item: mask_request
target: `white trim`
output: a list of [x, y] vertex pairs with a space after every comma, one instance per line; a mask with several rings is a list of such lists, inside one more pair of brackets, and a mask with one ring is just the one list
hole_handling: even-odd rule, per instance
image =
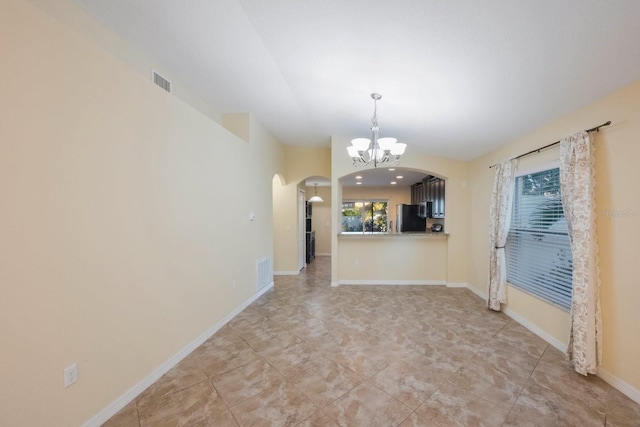
[[459, 282], [461, 283], [453, 282], [447, 282], [446, 285], [446, 287], [451, 288], [467, 288], [470, 286], [466, 283]]
[[340, 285], [444, 285], [447, 283], [442, 280], [339, 280], [338, 283]]
[[517, 314], [508, 308], [507, 308], [502, 311], [511, 318], [519, 323], [530, 331], [532, 332], [560, 351], [565, 353], [567, 349], [567, 344], [563, 342], [552, 336], [523, 317]]
[[304, 188], [298, 188], [298, 242], [297, 240], [298, 248], [298, 270], [301, 270], [306, 267], [306, 210], [307, 206], [306, 201], [306, 194]]
[[300, 273], [300, 271], [274, 271], [274, 273], [273, 274], [277, 276], [280, 275], [299, 275]]
[[628, 383], [618, 378], [606, 370], [599, 366], [597, 375], [601, 378], [606, 382], [637, 403], [640, 404], [640, 391], [632, 386]]
[[319, 256], [331, 256], [331, 253], [317, 253], [314, 255]]
[[[613, 387], [640, 405], [640, 391], [631, 385], [615, 376], [601, 367], [598, 367], [598, 371], [597, 375]], [[515, 313], [507, 307], [504, 311], [509, 317], [517, 321], [529, 330], [563, 353], [565, 353], [567, 348], [567, 344], [563, 343], [550, 335], [520, 316]], [[487, 299], [487, 294], [472, 286], [467, 286], [468, 289], [485, 300]]]
[[339, 282], [333, 281], [331, 283], [331, 287], [337, 287], [339, 286]]
[[99, 427], [133, 400], [146, 389], [193, 351], [205, 342], [227, 323], [262, 295], [274, 286], [274, 282], [271, 282], [248, 299], [226, 316], [194, 340], [188, 344], [146, 377], [123, 394], [83, 424], [82, 427]]
[[[530, 331], [532, 332], [560, 351], [565, 352], [568, 344], [563, 343], [521, 316], [517, 314], [508, 308], [501, 310], [508, 316], [519, 323]], [[472, 286], [466, 286], [469, 290], [484, 300], [487, 301], [487, 294]]]
[[467, 287], [468, 289], [479, 297], [486, 301], [487, 299], [487, 293], [482, 291], [479, 289], [475, 287], [468, 284], [467, 283]]

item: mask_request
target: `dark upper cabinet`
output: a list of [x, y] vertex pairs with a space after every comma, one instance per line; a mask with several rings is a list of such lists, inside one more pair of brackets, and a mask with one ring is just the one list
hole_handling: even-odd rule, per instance
[[431, 201], [432, 205], [433, 218], [445, 218], [445, 180], [435, 177], [431, 177], [423, 181], [423, 185], [425, 186], [426, 200]]
[[411, 186], [411, 204], [418, 204], [425, 200], [426, 196], [424, 183], [423, 185], [422, 181]]
[[411, 186], [411, 204], [419, 204], [424, 201], [432, 201], [432, 218], [445, 218], [445, 180], [435, 177], [430, 176], [422, 181]]

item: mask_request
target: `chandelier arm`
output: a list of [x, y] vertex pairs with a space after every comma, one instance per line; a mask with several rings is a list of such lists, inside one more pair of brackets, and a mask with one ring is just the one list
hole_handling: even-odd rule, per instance
[[[374, 110], [371, 118], [372, 128], [371, 126], [372, 137], [368, 149], [364, 150], [357, 149], [357, 157], [353, 148], [356, 144], [353, 142], [359, 139], [352, 140], [353, 147], [349, 147], [348, 151], [353, 161], [354, 167], [368, 165], [372, 162], [375, 168], [379, 164], [398, 164], [401, 154], [395, 153], [398, 151], [404, 152], [404, 148], [397, 150], [391, 147], [396, 147], [397, 140], [394, 138], [384, 138], [384, 145], [385, 149], [382, 149], [378, 140], [379, 134], [379, 129], [377, 115], [377, 102], [382, 96], [376, 93], [372, 93], [371, 97], [374, 101]], [[399, 144], [403, 147], [406, 147], [406, 144]], [[390, 144], [389, 140], [393, 140]]]

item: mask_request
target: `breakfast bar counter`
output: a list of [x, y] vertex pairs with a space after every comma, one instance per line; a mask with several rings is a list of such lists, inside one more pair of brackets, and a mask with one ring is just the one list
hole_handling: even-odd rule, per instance
[[439, 232], [410, 232], [408, 233], [342, 233], [338, 235], [338, 285], [357, 284], [382, 285], [445, 285], [447, 281], [447, 249], [449, 233]]

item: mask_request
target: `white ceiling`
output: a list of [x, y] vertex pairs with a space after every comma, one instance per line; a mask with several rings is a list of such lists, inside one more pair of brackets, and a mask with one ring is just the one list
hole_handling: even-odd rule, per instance
[[[354, 186], [375, 187], [384, 187], [394, 185], [406, 187], [419, 182], [428, 175], [423, 172], [401, 167], [402, 166], [395, 166], [393, 167], [385, 167], [365, 169], [357, 169], [352, 173], [341, 178], [340, 181], [343, 186], [349, 187]], [[320, 187], [331, 186], [331, 181], [323, 177], [313, 176], [305, 179], [305, 186], [312, 187], [316, 184]], [[395, 181], [395, 185], [390, 183]]]
[[347, 187], [359, 185], [367, 187], [372, 186], [377, 187], [390, 186], [392, 182], [396, 182], [397, 186], [407, 187], [420, 181], [428, 175], [421, 171], [416, 171], [399, 167], [393, 168], [380, 168], [359, 170], [341, 178], [340, 181], [342, 185]]
[[[485, 0], [164, 0], [76, 0], [79, 4], [130, 43], [141, 50], [223, 113], [251, 112], [285, 144], [309, 146], [329, 146], [331, 136], [368, 137], [373, 104], [369, 94], [376, 91], [383, 96], [377, 107], [381, 136], [393, 136], [409, 145], [408, 149], [468, 161], [619, 88], [640, 78], [640, 2], [636, 0], [541, 0], [531, 1]], [[602, 116], [594, 126], [610, 119]]]

